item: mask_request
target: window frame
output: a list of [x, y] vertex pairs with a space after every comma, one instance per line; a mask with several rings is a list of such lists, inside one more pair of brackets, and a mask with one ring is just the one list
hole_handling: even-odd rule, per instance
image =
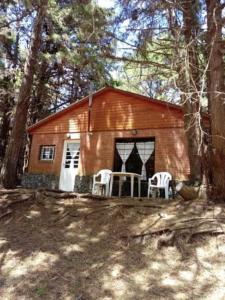
[[[55, 152], [56, 145], [40, 145], [39, 154], [39, 160], [43, 162], [53, 162], [55, 157], [55, 154], [56, 150]], [[44, 152], [43, 152], [45, 148], [52, 148], [53, 150], [52, 158], [44, 158], [43, 155]]]
[[[151, 174], [148, 170], [147, 175], [150, 175], [146, 177], [149, 178], [154, 175], [155, 171], [155, 162], [156, 162], [155, 158], [156, 142], [156, 137], [154, 136], [145, 137], [147, 136], [143, 137], [123, 137], [115, 138], [114, 141], [114, 147], [113, 166], [113, 171], [118, 171], [117, 168], [118, 161], [116, 161], [118, 158], [117, 154], [118, 155], [116, 147], [117, 142], [118, 143], [124, 143], [135, 142], [133, 143], [142, 142], [150, 142], [148, 141], [154, 142], [154, 150], [151, 156], [147, 162], [146, 163], [146, 164], [150, 164], [150, 159], [151, 161], [151, 170], [150, 168], [148, 169], [152, 171], [151, 172]], [[143, 180], [141, 181], [145, 181], [147, 180]], [[129, 159], [130, 158], [126, 159], [129, 160]]]

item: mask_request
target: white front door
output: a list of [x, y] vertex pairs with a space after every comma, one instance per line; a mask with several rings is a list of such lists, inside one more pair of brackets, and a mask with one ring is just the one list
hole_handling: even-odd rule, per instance
[[59, 188], [60, 189], [64, 191], [74, 191], [75, 180], [75, 176], [77, 175], [79, 161], [80, 151], [80, 142], [78, 141], [65, 141], [62, 162], [61, 171], [60, 175]]

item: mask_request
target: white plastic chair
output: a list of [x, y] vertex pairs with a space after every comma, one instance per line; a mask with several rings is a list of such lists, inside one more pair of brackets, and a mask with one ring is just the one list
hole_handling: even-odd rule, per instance
[[151, 193], [152, 196], [153, 192], [153, 189], [158, 189], [156, 190], [163, 189], [165, 190], [165, 198], [168, 199], [169, 197], [169, 183], [172, 178], [171, 174], [167, 172], [157, 172], [159, 173], [155, 173], [152, 178], [149, 178], [148, 183], [148, 199]]
[[[109, 194], [109, 187], [111, 175], [112, 171], [108, 169], [102, 169], [104, 170], [100, 170], [97, 174], [93, 176], [93, 181], [92, 194], [96, 193], [95, 192], [96, 187], [99, 188], [104, 188], [105, 190], [105, 196], [108, 196]], [[97, 180], [98, 177], [100, 177], [100, 180]]]

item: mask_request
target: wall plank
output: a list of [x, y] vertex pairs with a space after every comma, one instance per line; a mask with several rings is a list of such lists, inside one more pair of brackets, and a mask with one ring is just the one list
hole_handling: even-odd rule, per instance
[[[181, 110], [170, 108], [168, 106], [141, 100], [129, 95], [125, 95], [114, 91], [107, 91], [94, 98], [91, 112], [90, 127], [92, 132], [88, 134], [88, 103], [86, 102], [76, 109], [74, 108], [59, 117], [49, 121], [32, 131], [33, 137], [29, 166], [29, 172], [36, 173], [60, 174], [63, 146], [65, 139], [68, 139], [67, 133], [80, 133], [81, 153], [80, 157], [79, 172], [80, 175], [91, 175], [103, 168], [113, 169], [114, 158], [115, 138], [122, 138], [155, 137], [156, 144], [155, 165], [155, 171], [170, 171], [174, 177], [181, 180], [187, 179], [189, 172], [189, 162], [187, 152], [187, 146], [185, 134], [183, 127], [183, 114]], [[39, 161], [39, 153], [40, 145], [45, 145], [56, 144], [56, 156], [52, 163]], [[132, 129], [137, 129], [137, 135], [132, 135]]]

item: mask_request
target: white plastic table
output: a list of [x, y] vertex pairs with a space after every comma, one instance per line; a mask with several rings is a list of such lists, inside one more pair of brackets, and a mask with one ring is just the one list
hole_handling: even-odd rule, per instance
[[121, 196], [121, 192], [122, 184], [124, 180], [122, 179], [125, 177], [130, 177], [131, 179], [131, 197], [133, 197], [134, 189], [134, 178], [137, 178], [138, 182], [138, 197], [140, 197], [141, 193], [141, 177], [143, 177], [139, 174], [134, 173], [120, 172], [112, 172], [111, 175], [110, 186], [109, 195], [112, 196], [112, 192], [114, 177], [119, 177], [119, 197]]

